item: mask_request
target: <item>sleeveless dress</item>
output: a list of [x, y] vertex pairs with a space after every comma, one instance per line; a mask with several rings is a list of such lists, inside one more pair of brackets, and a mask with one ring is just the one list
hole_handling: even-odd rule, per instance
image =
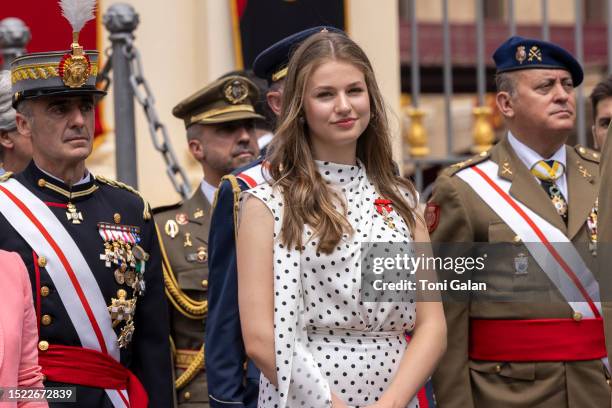
[[[317, 252], [318, 239], [313, 239], [314, 232], [307, 224], [303, 232], [303, 246], [301, 251], [286, 248], [280, 241], [283, 211], [283, 193], [267, 183], [246, 191], [243, 196], [251, 195], [261, 200], [270, 210], [274, 218], [274, 302], [275, 344], [278, 390], [261, 374], [258, 407], [318, 408], [331, 406], [331, 390], [349, 406], [362, 407], [375, 403], [393, 379], [406, 347], [405, 332], [413, 330], [416, 317], [416, 307], [413, 298], [406, 302], [361, 302], [361, 242], [404, 243], [408, 246], [411, 241], [409, 228], [396, 211], [390, 213], [395, 229], [391, 228], [377, 211], [373, 201], [381, 197], [367, 178], [362, 162], [354, 166], [317, 161], [320, 174], [327, 183], [346, 199], [347, 214], [354, 231], [352, 236], [345, 234], [335, 250], [329, 255]], [[418, 407], [417, 399], [413, 398], [408, 407]], [[411, 205], [414, 201], [406, 191], [406, 198]]]

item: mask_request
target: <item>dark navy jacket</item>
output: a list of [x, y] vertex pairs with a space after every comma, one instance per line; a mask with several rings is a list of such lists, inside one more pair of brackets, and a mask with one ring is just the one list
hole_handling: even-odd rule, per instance
[[[150, 256], [145, 268], [146, 293], [137, 300], [134, 321], [135, 329], [132, 340], [126, 348], [120, 349], [120, 362], [137, 376], [149, 395], [149, 407], [169, 408], [173, 403], [173, 390], [167, 305], [165, 299], [160, 260], [160, 251], [153, 219], [145, 220], [143, 216], [144, 202], [138, 195], [92, 178], [89, 182], [73, 187], [72, 194], [79, 196], [71, 200], [83, 217], [82, 224], [73, 224], [67, 219], [65, 205], [68, 200], [65, 196], [48, 188], [40, 187], [47, 182], [68, 191], [67, 186], [43, 173], [32, 162], [24, 172], [14, 177], [45, 203], [66, 229], [81, 251], [98, 284], [104, 299], [109, 306], [120, 289], [127, 290], [131, 297], [131, 290], [126, 286], [117, 283], [112, 271], [99, 256], [104, 253], [104, 242], [98, 232], [97, 222], [116, 223], [120, 215], [120, 224], [140, 227], [141, 246]], [[33, 297], [35, 304], [40, 302], [37, 318], [48, 315], [40, 326], [40, 339], [52, 345], [81, 346], [79, 337], [62, 301], [46, 268], [34, 260], [39, 257], [5, 218], [0, 213], [0, 249], [19, 253], [27, 267], [33, 288]], [[50, 407], [87, 408], [112, 408], [113, 406], [104, 389], [76, 385], [76, 403], [50, 403]], [[45, 381], [45, 387], [71, 386], [75, 385]], [[116, 335], [120, 334], [121, 324], [115, 328]]]
[[218, 189], [216, 202], [213, 210], [209, 235], [209, 277], [208, 300], [209, 304], [205, 338], [205, 364], [210, 397], [210, 406], [214, 408], [239, 407], [255, 408], [257, 404], [259, 379], [259, 371], [249, 359], [245, 373], [246, 355], [241, 331], [238, 306], [237, 274], [234, 215], [235, 197], [239, 191], [244, 191], [250, 188], [244, 181], [235, 178], [236, 175], [261, 164], [261, 158], [225, 177]]

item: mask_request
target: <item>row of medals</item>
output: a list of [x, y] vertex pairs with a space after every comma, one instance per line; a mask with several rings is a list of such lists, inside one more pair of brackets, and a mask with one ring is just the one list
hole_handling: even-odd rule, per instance
[[115, 280], [118, 285], [126, 285], [132, 289], [132, 298], [128, 300], [128, 293], [124, 288], [117, 290], [117, 298], [111, 298], [111, 304], [108, 308], [112, 321], [113, 329], [125, 322], [121, 329], [117, 340], [120, 348], [125, 348], [131, 342], [135, 328], [134, 323], [134, 318], [138, 296], [144, 295], [145, 289], [145, 283], [142, 271], [146, 255], [144, 251], [140, 246], [131, 244], [120, 239], [118, 240], [109, 240], [104, 242], [104, 253], [99, 257], [106, 262], [106, 266], [114, 270], [114, 276]]

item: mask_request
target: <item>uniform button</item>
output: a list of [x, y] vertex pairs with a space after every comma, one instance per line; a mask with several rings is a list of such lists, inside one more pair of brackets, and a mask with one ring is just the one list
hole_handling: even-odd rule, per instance
[[609, 380], [608, 378], [606, 381], [609, 386], [610, 386], [611, 382], [610, 378]]
[[581, 321], [583, 316], [580, 312], [575, 312], [573, 316], [573, 319], [578, 322], [579, 321]]
[[51, 324], [52, 322], [52, 318], [50, 315], [46, 314], [41, 317], [41, 323], [45, 326], [47, 326]]
[[42, 188], [46, 186], [46, 181], [43, 179], [39, 179], [38, 182], [38, 186]]
[[208, 286], [208, 282], [205, 278], [204, 280], [202, 280], [201, 284], [203, 288], [207, 288]]
[[502, 369], [501, 366], [502, 365], [496, 365], [495, 368], [496, 373], [500, 373]]
[[189, 391], [188, 391], [184, 393], [184, 398], [185, 400], [189, 400], [191, 397], [191, 395]]
[[119, 213], [115, 213], [113, 217], [115, 223], [118, 224], [121, 222], [121, 215]]
[[40, 288], [40, 292], [41, 296], [45, 297], [49, 295], [50, 291], [49, 287], [45, 286], [43, 286]]
[[521, 238], [517, 235], [515, 235], [513, 239], [513, 242], [516, 244], [520, 244], [522, 242]]
[[42, 256], [41, 255], [38, 259], [38, 266], [42, 268], [46, 267], [47, 263], [46, 257]]
[[40, 351], [47, 351], [49, 347], [49, 343], [48, 342], [43, 340], [38, 343], [38, 347]]

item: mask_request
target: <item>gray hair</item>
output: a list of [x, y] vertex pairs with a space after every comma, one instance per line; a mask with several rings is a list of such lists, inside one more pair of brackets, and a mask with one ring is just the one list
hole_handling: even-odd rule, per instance
[[514, 72], [504, 72], [496, 74], [495, 78], [497, 90], [499, 92], [509, 92], [510, 96], [514, 96], [515, 92], [516, 80]]
[[0, 131], [8, 131], [16, 129], [16, 120], [15, 122], [16, 112], [12, 106], [12, 88], [10, 76], [11, 76], [10, 71], [6, 70], [0, 72]]

